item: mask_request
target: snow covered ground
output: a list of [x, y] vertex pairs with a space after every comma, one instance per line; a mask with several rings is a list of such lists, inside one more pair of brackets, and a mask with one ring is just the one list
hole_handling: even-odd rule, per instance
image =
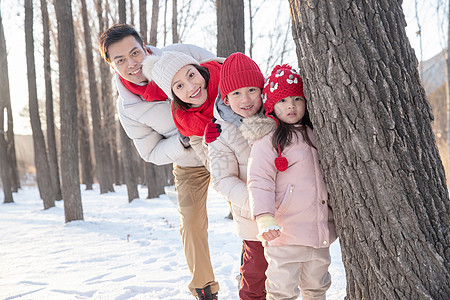
[[[98, 186], [92, 191], [82, 191], [84, 221], [76, 221], [65, 224], [63, 202], [58, 202], [55, 207], [44, 212], [37, 188], [25, 187], [15, 194], [13, 204], [0, 204], [0, 299], [150, 299], [171, 299], [176, 300], [193, 299], [187, 288], [190, 277], [183, 254], [179, 232], [179, 219], [176, 205], [166, 194], [154, 199], [145, 199], [146, 189], [140, 188], [140, 198], [128, 204], [126, 186], [115, 186], [116, 192], [100, 196]], [[234, 232], [233, 221], [225, 218], [228, 214], [229, 206], [223, 198], [210, 189], [208, 204], [210, 250], [216, 278], [220, 285], [219, 300], [238, 300], [236, 276], [239, 272], [241, 242]], [[330, 269], [333, 283], [327, 294], [327, 299], [343, 299], [345, 295], [345, 274], [341, 259], [339, 243], [335, 242], [331, 247], [332, 263]]]

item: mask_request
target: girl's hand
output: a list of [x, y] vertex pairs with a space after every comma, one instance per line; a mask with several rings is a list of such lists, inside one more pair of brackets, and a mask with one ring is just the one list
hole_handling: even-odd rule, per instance
[[280, 237], [281, 233], [279, 229], [273, 230], [275, 229], [269, 229], [269, 231], [267, 232], [262, 233], [261, 236], [265, 241], [271, 241], [279, 237]]

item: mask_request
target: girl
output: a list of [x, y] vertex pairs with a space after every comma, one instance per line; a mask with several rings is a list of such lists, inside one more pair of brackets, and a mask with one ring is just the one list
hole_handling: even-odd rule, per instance
[[[267, 299], [296, 299], [299, 294], [299, 285], [303, 299], [325, 299], [325, 294], [331, 283], [328, 267], [330, 263], [329, 245], [336, 239], [334, 223], [328, 204], [327, 191], [319, 165], [317, 152], [314, 142], [314, 138], [303, 92], [302, 80], [298, 73], [286, 64], [274, 68], [263, 90], [263, 101], [266, 114], [269, 118], [265, 125], [273, 128], [271, 133], [254, 142], [249, 159], [248, 185], [252, 215], [258, 223], [259, 236], [264, 242], [264, 251], [268, 264], [266, 285]], [[254, 133], [262, 128], [253, 128]]]
[[[227, 58], [223, 64], [220, 74], [220, 92], [221, 96], [216, 99], [214, 110], [214, 116], [217, 120], [214, 124], [221, 129], [217, 139], [208, 144], [208, 155], [211, 167], [211, 176], [214, 189], [226, 197], [232, 208], [233, 219], [238, 236], [243, 240], [244, 251], [240, 271], [241, 275], [239, 294], [239, 300], [262, 300], [266, 299], [265, 286], [265, 272], [267, 265], [264, 255], [264, 249], [261, 242], [257, 238], [258, 230], [256, 222], [251, 219], [248, 193], [247, 188], [247, 165], [250, 152], [250, 145], [239, 130], [243, 119], [262, 114], [262, 101], [261, 96], [264, 83], [264, 77], [258, 66], [251, 58], [241, 53], [234, 53]], [[205, 141], [208, 136], [208, 131], [205, 131]]]
[[[179, 211], [181, 216], [181, 222], [180, 231], [182, 238], [183, 247], [190, 272], [193, 274], [193, 279], [189, 286], [191, 293], [200, 299], [211, 300], [217, 299], [219, 284], [215, 281], [207, 281], [213, 273], [210, 261], [207, 230], [208, 224], [206, 207], [207, 193], [210, 178], [209, 172], [206, 168], [206, 153], [203, 146], [202, 139], [205, 126], [212, 118], [214, 101], [218, 93], [219, 74], [221, 65], [214, 61], [207, 62], [201, 65], [191, 56], [175, 51], [164, 51], [161, 56], [153, 55], [147, 57], [143, 62], [143, 71], [148, 80], [153, 80], [169, 98], [173, 99], [172, 106], [172, 113], [175, 124], [182, 135], [191, 138], [186, 140], [185, 147], [192, 147], [203, 162], [204, 166], [189, 169], [175, 164], [173, 171], [178, 192]], [[181, 195], [188, 195], [191, 197], [181, 197]]]

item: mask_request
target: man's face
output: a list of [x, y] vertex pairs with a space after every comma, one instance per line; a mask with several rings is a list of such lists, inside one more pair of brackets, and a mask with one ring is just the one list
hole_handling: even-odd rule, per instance
[[108, 48], [108, 51], [111, 62], [110, 64], [119, 75], [123, 78], [135, 84], [139, 84], [149, 81], [144, 75], [142, 71], [142, 63], [146, 56], [149, 55], [147, 51], [144, 51], [144, 45], [140, 45], [132, 35], [125, 37], [119, 41], [111, 44]]

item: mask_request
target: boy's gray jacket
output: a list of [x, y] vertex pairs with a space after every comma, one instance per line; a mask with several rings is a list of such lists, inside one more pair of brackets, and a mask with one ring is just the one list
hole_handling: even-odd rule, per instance
[[219, 137], [208, 145], [208, 155], [209, 159], [211, 176], [214, 189], [224, 196], [230, 203], [238, 236], [245, 240], [259, 241], [256, 237], [258, 233], [257, 223], [251, 219], [249, 197], [247, 186], [247, 165], [251, 147], [248, 142], [243, 136], [240, 130], [241, 117], [234, 113], [229, 106], [225, 105], [219, 95], [214, 108], [214, 116], [217, 120], [216, 123], [221, 125], [222, 132]]
[[[116, 83], [119, 94], [117, 105], [119, 119], [126, 133], [133, 141], [140, 155], [145, 161], [160, 165], [172, 163], [185, 167], [200, 166], [203, 164], [191, 147], [185, 149], [179, 140], [180, 136], [172, 118], [171, 105], [170, 100], [162, 101], [147, 102], [137, 95], [129, 91], [123, 84], [116, 73]], [[154, 54], [159, 55], [164, 51], [179, 51], [192, 56], [198, 61], [202, 61], [215, 58], [215, 55], [208, 51], [196, 46], [187, 44], [174, 44], [161, 49], [156, 48], [152, 46], [148, 47]]]

